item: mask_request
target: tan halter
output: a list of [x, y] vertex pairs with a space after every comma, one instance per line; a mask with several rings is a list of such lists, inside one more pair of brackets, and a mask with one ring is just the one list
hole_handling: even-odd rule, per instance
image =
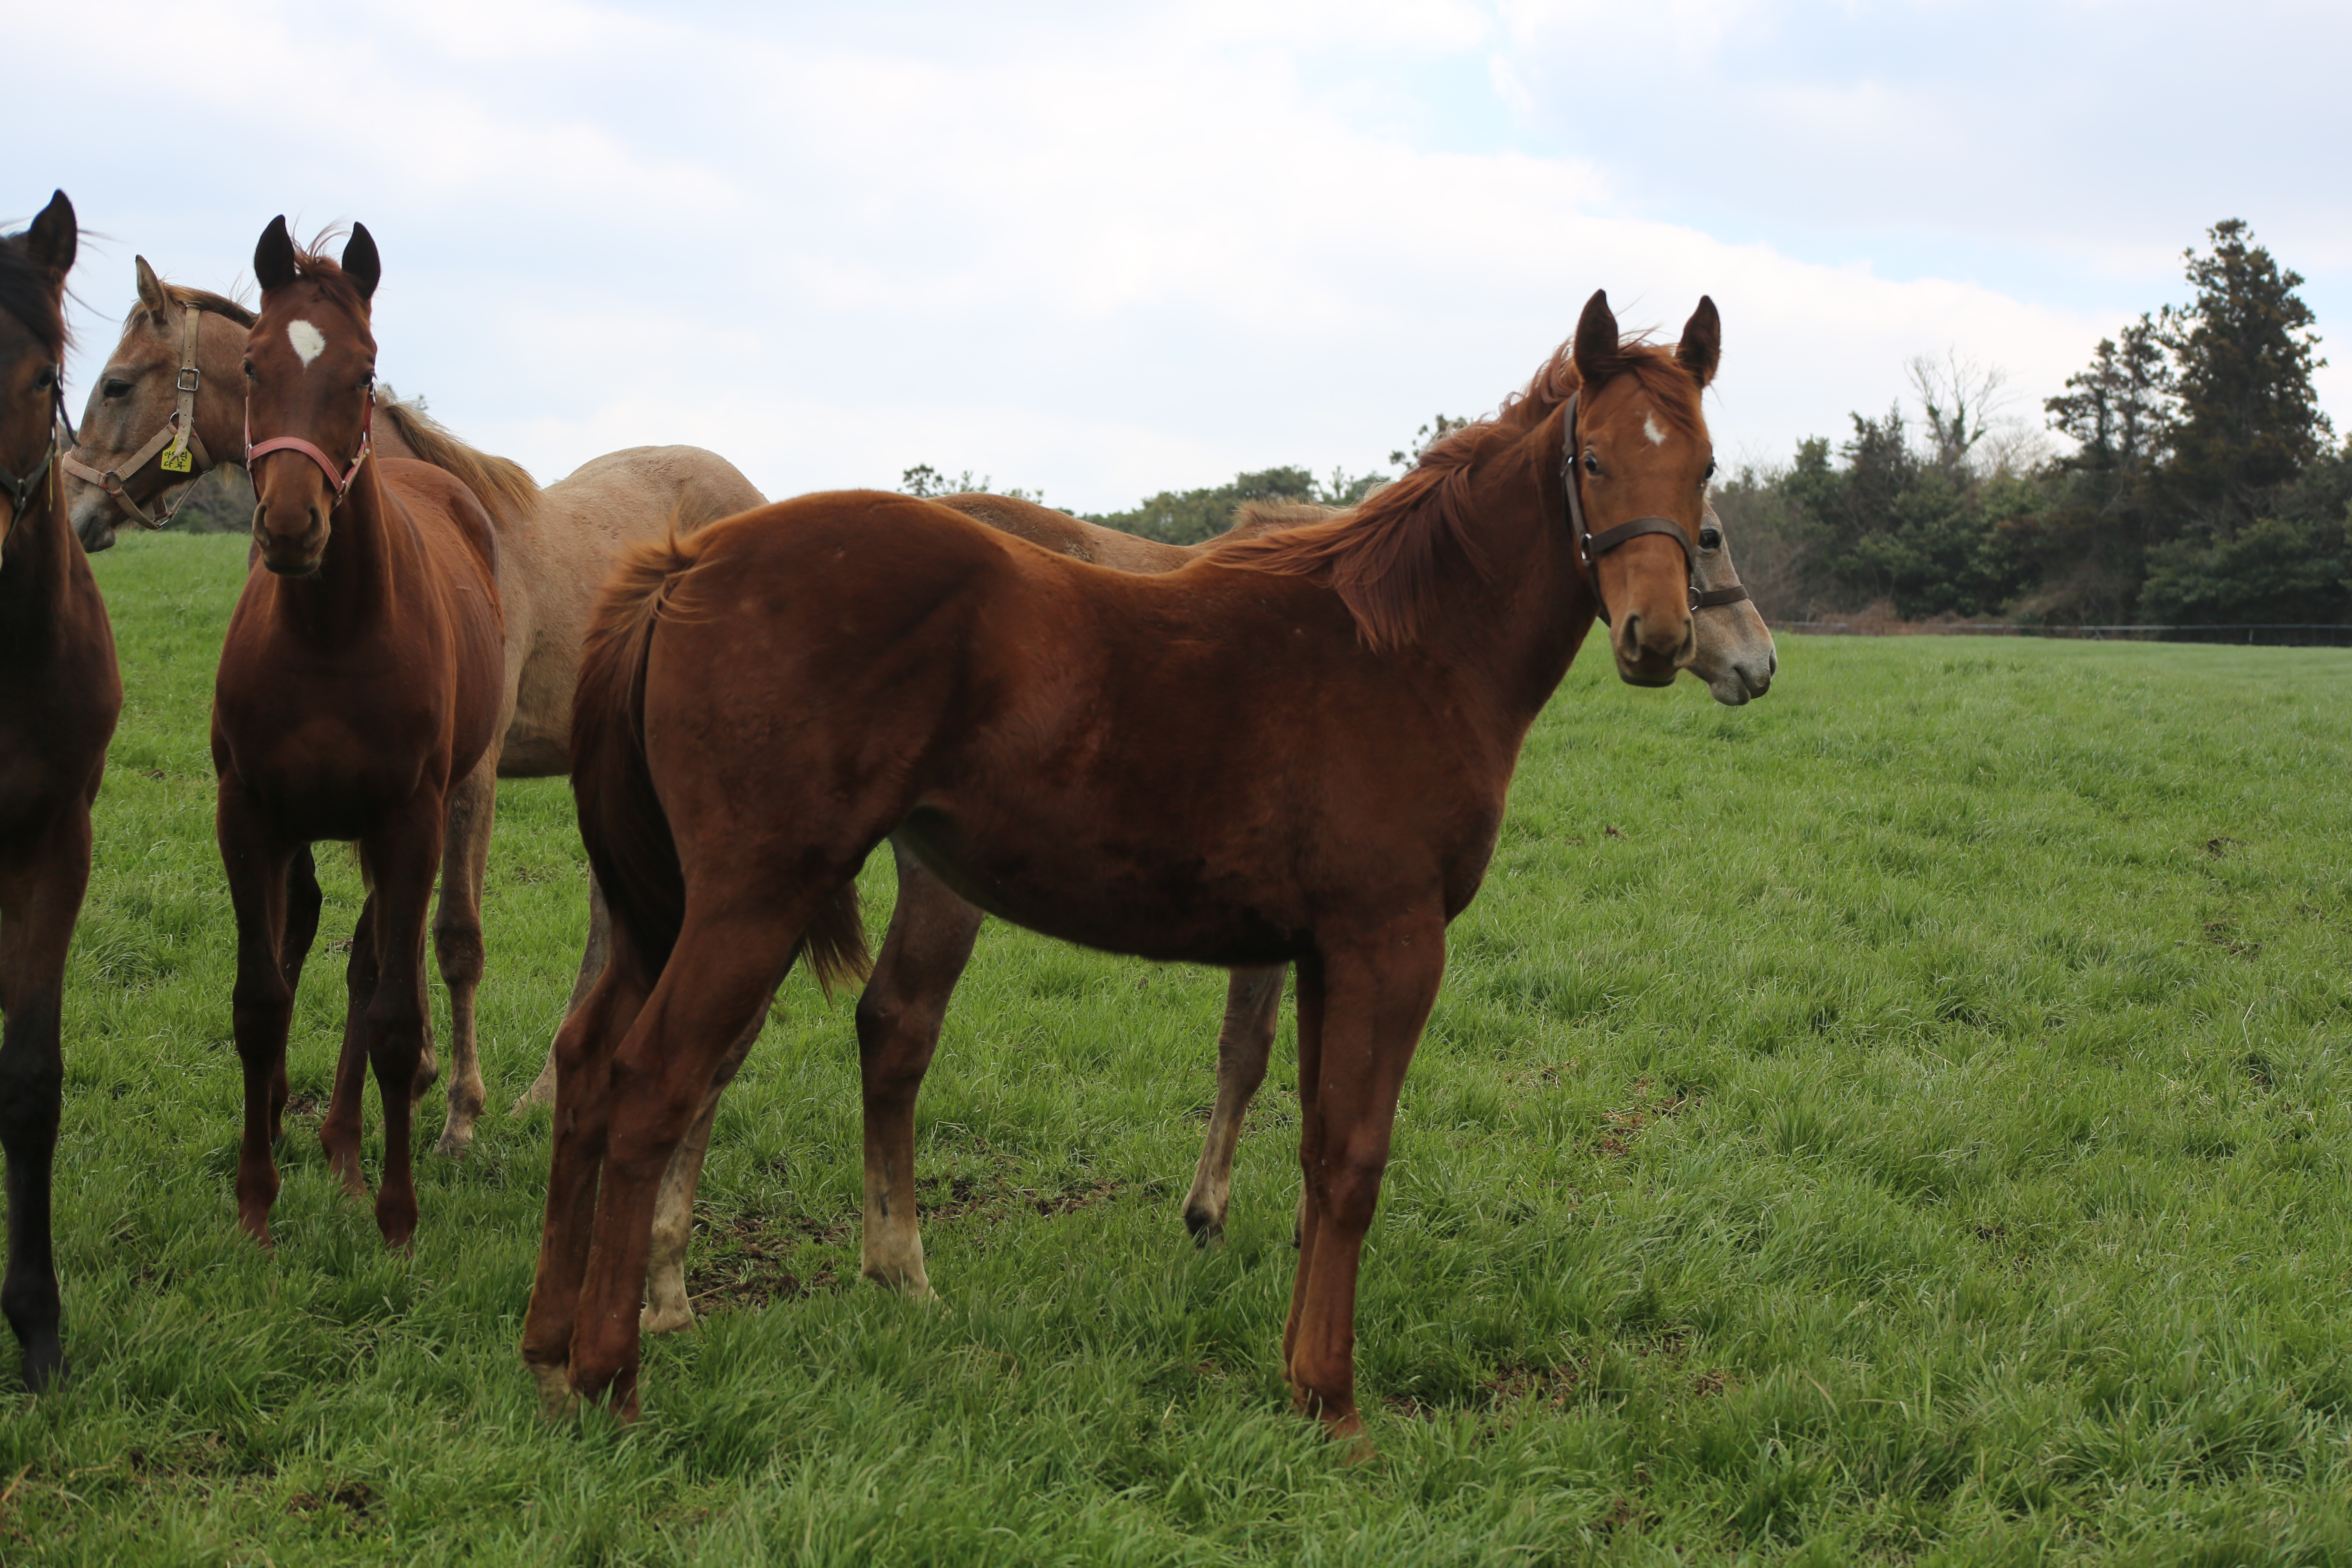
[[151, 517], [128, 493], [123, 481], [161, 454], [160, 468], [168, 473], [188, 475], [192, 480], [215, 466], [194, 429], [194, 407], [202, 376], [196, 362], [202, 309], [198, 305], [184, 304], [183, 352], [176, 384], [176, 410], [166, 424], [117, 469], [100, 471], [78, 458], [79, 447], [60, 458], [66, 471], [100, 487], [125, 515], [147, 530], [160, 530], [166, 526], [193, 489], [193, 484], [182, 490], [158, 518]]

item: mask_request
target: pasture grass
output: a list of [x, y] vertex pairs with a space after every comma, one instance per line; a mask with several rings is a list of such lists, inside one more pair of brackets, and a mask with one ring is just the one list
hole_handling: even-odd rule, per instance
[[[1530, 742], [1484, 894], [1454, 929], [1447, 983], [1411, 1077], [1359, 1310], [1360, 1384], [1380, 1458], [1352, 1469], [1286, 1405], [1276, 1358], [1297, 1183], [1289, 1022], [1243, 1147], [1228, 1241], [1196, 1251], [1178, 1217], [1208, 1101], [1222, 977], [1084, 952], [992, 924], [951, 1016], [919, 1121], [933, 1305], [856, 1282], [857, 1107], [851, 1016], [795, 976], [722, 1111], [693, 1265], [702, 1326], [649, 1346], [643, 1422], [542, 1423], [515, 1351], [538, 1236], [548, 1119], [508, 1117], [559, 1017], [584, 922], [581, 857], [561, 780], [505, 785], [490, 880], [482, 1031], [494, 1108], [463, 1163], [420, 1155], [423, 1223], [414, 1258], [386, 1256], [367, 1211], [339, 1199], [317, 1149], [358, 883], [346, 855], [321, 849], [330, 904], [298, 1009], [277, 1254], [258, 1256], [232, 1223], [239, 1075], [227, 1038], [233, 935], [213, 840], [205, 715], [242, 542], [160, 535], [99, 557], [131, 693], [100, 809], [98, 866], [72, 962], [58, 1206], [72, 1386], [0, 1404], [0, 1561], [14, 1563], [777, 1561], [812, 1563], [2352, 1563], [2352, 1253], [2340, 1083], [2352, 1035], [2352, 857], [2345, 849], [2348, 652], [1923, 639], [1784, 641], [1781, 686], [1747, 709], [1620, 687], [1599, 658], [1576, 669]], [[877, 928], [892, 896], [883, 856], [866, 882]]]

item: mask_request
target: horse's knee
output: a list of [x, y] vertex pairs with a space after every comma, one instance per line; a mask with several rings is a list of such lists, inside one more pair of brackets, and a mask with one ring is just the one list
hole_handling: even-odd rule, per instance
[[436, 923], [433, 935], [436, 962], [444, 981], [451, 984], [478, 984], [486, 965], [486, 950], [478, 922]]

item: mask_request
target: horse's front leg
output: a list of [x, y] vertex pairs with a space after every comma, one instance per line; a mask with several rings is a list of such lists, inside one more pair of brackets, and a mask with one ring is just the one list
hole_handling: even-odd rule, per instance
[[379, 986], [381, 968], [374, 933], [378, 901], [374, 891], [368, 892], [353, 931], [346, 967], [346, 1000], [345, 1019], [328, 1106], [320, 1129], [320, 1139], [331, 1171], [338, 1177], [347, 1196], [364, 1199], [369, 1192], [362, 1160], [364, 1096], [373, 1026], [369, 1013]]
[[378, 825], [364, 842], [363, 852], [374, 877], [373, 935], [378, 972], [374, 994], [366, 1009], [368, 1058], [377, 1083], [384, 1121], [384, 1169], [376, 1201], [376, 1218], [387, 1247], [404, 1247], [414, 1239], [418, 1206], [413, 1181], [413, 1122], [415, 1080], [425, 1047], [429, 1016], [423, 948], [433, 882], [443, 847], [444, 804], [437, 791], [423, 791], [404, 808]]
[[462, 1154], [472, 1141], [475, 1121], [487, 1100], [477, 1042], [476, 1002], [485, 965], [480, 910], [496, 805], [496, 756], [487, 752], [473, 773], [453, 787], [446, 812], [439, 901], [433, 930], [435, 953], [449, 997], [451, 1058], [445, 1126], [436, 1152], [449, 1157]]
[[1218, 1040], [1217, 1094], [1193, 1182], [1183, 1208], [1184, 1222], [1201, 1247], [1222, 1236], [1228, 1213], [1232, 1166], [1249, 1105], [1264, 1079], [1277, 1024], [1285, 968], [1234, 969], [1230, 974], [1227, 1002]]
[[861, 1270], [866, 1278], [922, 1298], [930, 1294], [917, 1221], [913, 1137], [914, 1110], [955, 985], [967, 964], [984, 915], [958, 897], [894, 840], [900, 891], [879, 957], [856, 1008], [864, 1109], [864, 1184]]
[[5, 1156], [8, 1239], [5, 1274], [0, 1278], [0, 1308], [20, 1344], [22, 1378], [28, 1392], [40, 1394], [65, 1379], [60, 1300], [53, 1260], [51, 1203], [52, 1172], [62, 1100], [61, 1005], [63, 975], [70, 937], [89, 878], [90, 835], [86, 805], [77, 802], [53, 833], [44, 836], [25, 861], [0, 874], [0, 1013], [5, 1013], [5, 1035], [0, 1035], [0, 1149]]
[[268, 1217], [280, 1185], [271, 1152], [273, 1092], [283, 1075], [293, 997], [282, 963], [289, 868], [299, 846], [279, 838], [266, 813], [250, 801], [234, 773], [220, 777], [215, 831], [229, 886], [237, 934], [236, 976], [232, 997], [233, 1031], [244, 1078], [244, 1127], [236, 1181], [240, 1226], [259, 1244], [268, 1247]]
[[[1313, 1126], [1302, 1131], [1302, 1166], [1308, 1199], [1285, 1353], [1287, 1374], [1299, 1409], [1318, 1415], [1335, 1437], [1361, 1436], [1353, 1377], [1354, 1306], [1362, 1246], [1373, 1215], [1389, 1152], [1399, 1091], [1442, 978], [1444, 945], [1443, 919], [1433, 912], [1425, 921], [1397, 921], [1345, 946], [1331, 943], [1322, 953], [1318, 973]], [[1306, 1100], [1307, 979], [1302, 963], [1300, 990], [1302, 1102]]]
[[[289, 995], [299, 994], [299, 983], [309, 952], [314, 942], [323, 901], [310, 845], [299, 847], [289, 866], [286, 921], [280, 944], [279, 962]], [[283, 1138], [283, 1113], [289, 1089], [283, 1057], [272, 1075], [270, 1127], [273, 1143]]]

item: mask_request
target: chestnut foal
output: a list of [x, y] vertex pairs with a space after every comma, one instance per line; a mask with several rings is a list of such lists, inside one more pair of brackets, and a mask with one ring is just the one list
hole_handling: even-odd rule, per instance
[[[898, 889], [878, 967], [860, 999], [856, 1019], [864, 1050], [930, 1053], [985, 917], [908, 853], [895, 847]], [[1268, 1068], [1286, 965], [1233, 969], [1216, 1045], [1216, 1092], [1194, 1176], [1181, 1213], [1201, 1247], [1222, 1236], [1228, 1216], [1233, 1165], [1247, 1110]], [[1303, 503], [1244, 502], [1230, 532], [1195, 546], [1172, 546], [1113, 531], [1025, 500], [985, 493], [942, 497], [941, 503], [994, 528], [1075, 558], [1144, 574], [1171, 571], [1230, 541], [1334, 519], [1338, 510]], [[1770, 633], [1741, 584], [1718, 519], [1709, 507], [1704, 510], [1692, 574], [1696, 653], [1686, 668], [1724, 705], [1738, 706], [1767, 692], [1778, 663]], [[718, 1069], [712, 1091], [666, 1173], [654, 1224], [642, 1330], [648, 1333], [684, 1331], [696, 1321], [685, 1278], [695, 1195], [720, 1098], [757, 1037], [743, 1037]], [[893, 1034], [920, 1036], [910, 1044], [892, 1044]]]
[[[939, 505], [871, 491], [815, 495], [761, 510], [623, 563], [591, 631], [575, 705], [573, 779], [584, 841], [614, 914], [613, 959], [559, 1037], [559, 1108], [542, 1245], [521, 1347], [551, 1409], [583, 1396], [636, 1411], [640, 1314], [657, 1188], [719, 1071], [800, 954], [827, 981], [865, 967], [854, 878], [874, 846], [890, 837], [968, 902], [1051, 935], [1156, 959], [1297, 970], [1302, 1173], [1301, 1247], [1283, 1354], [1296, 1401], [1342, 1437], [1361, 1433], [1352, 1376], [1355, 1282], [1388, 1153], [1397, 1095], [1443, 973], [1445, 924], [1474, 897], [1493, 847], [1518, 748], [1599, 614], [1622, 679], [1663, 686], [1695, 653], [1688, 573], [1712, 458], [1699, 397], [1717, 362], [1717, 313], [1703, 300], [1675, 350], [1622, 342], [1603, 295], [1591, 298], [1574, 338], [1498, 416], [1440, 441], [1413, 472], [1345, 517], [1230, 545], [1163, 576], [1122, 574], [1017, 544]], [[928, 1056], [910, 1047], [866, 1052], [867, 1274], [926, 1289], [914, 1223], [913, 1106]]]
[[64, 427], [61, 380], [67, 336], [62, 310], [65, 280], [79, 246], [73, 206], [59, 191], [24, 233], [0, 238], [0, 1143], [6, 1160], [8, 1254], [0, 1305], [21, 1346], [24, 1384], [37, 1394], [64, 1378], [59, 1297], [51, 1250], [51, 1174], [62, 1107], [61, 1003], [68, 948], [89, 880], [92, 843], [90, 814], [123, 696], [108, 616], [87, 562], [71, 534], [56, 461]]
[[[217, 833], [236, 912], [239, 947], [233, 1026], [245, 1076], [244, 1132], [236, 1179], [240, 1225], [264, 1246], [278, 1179], [271, 1156], [286, 1096], [285, 1058], [293, 996], [320, 911], [310, 848], [318, 839], [356, 839], [369, 891], [352, 941], [344, 1040], [320, 1140], [349, 1192], [366, 1194], [360, 1157], [362, 1098], [372, 1065], [385, 1111], [384, 1171], [375, 1215], [387, 1244], [404, 1247], [417, 1224], [411, 1163], [414, 1083], [429, 1029], [423, 950], [427, 910], [450, 821], [488, 810], [495, 788], [496, 742], [508, 720], [493, 524], [471, 489], [442, 468], [407, 459], [370, 460], [375, 353], [369, 311], [382, 267], [369, 231], [355, 225], [341, 264], [294, 247], [280, 216], [262, 234], [253, 262], [263, 301], [245, 343], [247, 454], [256, 489], [255, 560], [228, 629], [216, 682], [211, 743], [219, 782]], [[478, 887], [467, 906], [441, 918], [479, 938]]]

